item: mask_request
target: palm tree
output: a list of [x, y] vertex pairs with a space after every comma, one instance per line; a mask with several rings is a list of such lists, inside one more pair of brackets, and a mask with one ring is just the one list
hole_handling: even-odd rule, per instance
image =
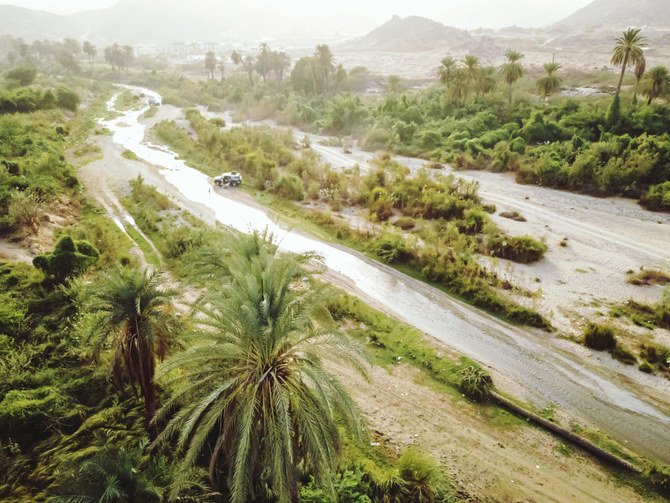
[[445, 87], [450, 82], [452, 72], [456, 66], [456, 62], [454, 58], [449, 55], [441, 60], [441, 64], [438, 70], [438, 76], [440, 81]]
[[209, 50], [205, 55], [204, 66], [208, 73], [208, 79], [214, 79], [214, 72], [217, 66], [217, 59], [215, 53]]
[[387, 79], [387, 83], [386, 88], [387, 92], [388, 92], [395, 97], [398, 93], [400, 89], [400, 85], [401, 81], [400, 77], [397, 75], [390, 75]]
[[251, 55], [247, 55], [242, 62], [242, 68], [247, 74], [249, 81], [250, 85], [253, 85], [253, 73], [255, 69], [254, 59]]
[[230, 57], [233, 64], [237, 66], [241, 64], [243, 60], [241, 56], [237, 50], [233, 50]]
[[648, 98], [648, 104], [650, 104], [654, 99], [666, 97], [670, 97], [670, 72], [667, 67], [661, 66], [657, 66], [648, 71], [641, 80], [639, 88], [640, 94]]
[[452, 72], [450, 80], [449, 95], [454, 102], [458, 104], [463, 105], [467, 99], [470, 87], [470, 77], [466, 70], [459, 68]]
[[474, 81], [475, 75], [480, 67], [480, 61], [478, 57], [471, 55], [466, 55], [462, 62], [465, 67], [473, 80]]
[[273, 51], [272, 56], [272, 68], [280, 82], [283, 80], [284, 71], [291, 67], [291, 61], [290, 57], [286, 52], [280, 51]]
[[327, 85], [330, 76], [335, 70], [335, 60], [330, 48], [327, 44], [320, 44], [315, 48], [314, 56], [317, 66], [321, 73], [324, 81]]
[[644, 57], [642, 46], [645, 42], [645, 38], [640, 35], [641, 30], [636, 28], [630, 28], [624, 32], [622, 36], [616, 39], [616, 44], [613, 50], [611, 62], [614, 66], [620, 66], [622, 67], [615, 95], [615, 97], [619, 97], [626, 70], [629, 64], [638, 64]]
[[88, 57], [88, 61], [90, 66], [93, 66], [96, 54], [97, 54], [97, 48], [92, 43], [88, 41], [84, 41], [83, 43], [82, 50]]
[[509, 87], [509, 104], [512, 105], [513, 101], [513, 86], [524, 74], [524, 70], [520, 60], [523, 59], [524, 55], [518, 51], [512, 50], [511, 49], [506, 51], [505, 56], [508, 61], [501, 66], [501, 73], [505, 81]]
[[272, 69], [273, 59], [272, 53], [267, 43], [261, 43], [258, 53], [256, 57], [255, 69], [257, 73], [261, 76], [264, 82], [266, 81], [268, 76]]
[[478, 97], [492, 93], [496, 88], [498, 83], [495, 74], [495, 69], [491, 67], [481, 67], [474, 73], [476, 94]]
[[232, 503], [263, 500], [298, 501], [298, 469], [307, 470], [321, 480], [334, 469], [339, 443], [337, 416], [349, 431], [360, 432], [359, 415], [350, 398], [338, 381], [325, 370], [321, 359], [340, 357], [360, 368], [360, 353], [337, 334], [326, 331], [325, 289], [313, 285], [299, 261], [292, 256], [278, 254], [274, 242], [260, 242], [257, 237], [239, 239], [232, 248], [237, 251], [227, 257], [229, 276], [222, 291], [208, 299], [200, 323], [207, 328], [193, 336], [193, 345], [161, 366], [157, 375], [181, 386], [159, 412], [158, 420], [169, 417], [169, 422], [157, 440], [157, 444], [176, 437], [178, 449], [184, 453], [181, 469], [186, 470], [205, 456], [209, 459], [209, 476], [214, 489], [227, 490]]
[[646, 71], [646, 59], [643, 54], [641, 59], [637, 62], [635, 67], [634, 72], [636, 79], [636, 83], [634, 95], [633, 100], [634, 104], [637, 104], [637, 97], [641, 80], [644, 75]]
[[347, 77], [347, 72], [343, 65], [344, 64], [339, 63], [336, 68], [334, 75], [336, 84], [338, 89], [340, 88], [342, 84], [346, 81]]
[[544, 101], [546, 103], [549, 96], [557, 92], [560, 88], [562, 84], [562, 79], [555, 74], [563, 67], [558, 63], [552, 62], [543, 64], [546, 75], [537, 81], [536, 86]]
[[102, 350], [111, 345], [114, 350], [111, 368], [114, 386], [122, 392], [126, 383], [138, 388], [144, 400], [146, 424], [151, 435], [154, 429], [149, 427], [155, 414], [157, 403], [156, 389], [153, 381], [156, 360], [162, 361], [176, 341], [177, 334], [184, 329], [183, 320], [172, 310], [176, 291], [163, 288], [161, 275], [155, 272], [121, 268], [109, 272], [84, 293], [85, 310], [94, 316], [95, 322], [89, 335], [89, 340], [93, 339], [94, 356], [98, 357]]

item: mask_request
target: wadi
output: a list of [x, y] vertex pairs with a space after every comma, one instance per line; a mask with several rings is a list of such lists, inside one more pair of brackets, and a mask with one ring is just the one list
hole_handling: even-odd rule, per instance
[[343, 6], [198, 1], [187, 4], [141, 0], [58, 3], [42, 10], [19, 0], [0, 9], [0, 500], [15, 502], [661, 502], [670, 499], [670, 20], [663, 1], [574, 1], [574, 11], [546, 2], [538, 12], [519, 12], [517, 0], [441, 3], [425, 0], [398, 12], [369, 0], [342, 14]]

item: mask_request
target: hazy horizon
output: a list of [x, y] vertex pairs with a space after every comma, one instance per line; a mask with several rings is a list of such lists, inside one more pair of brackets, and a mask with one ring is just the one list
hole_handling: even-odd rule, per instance
[[[331, 3], [309, 2], [305, 0], [284, 0], [281, 4], [268, 2], [264, 0], [254, 0], [244, 4], [261, 9], [269, 15], [279, 7], [283, 14], [288, 14], [299, 22], [310, 23], [310, 27], [329, 32], [354, 33], [364, 33], [389, 19], [392, 15], [407, 16], [414, 15], [427, 17], [448, 25], [466, 29], [487, 28], [500, 28], [513, 25], [525, 27], [542, 27], [556, 22], [588, 4], [593, 0], [564, 0], [560, 2], [549, 0], [425, 0], [411, 3], [401, 0], [342, 0], [336, 4]], [[16, 0], [2, 3], [60, 14], [66, 14], [108, 7], [117, 4], [118, 0]], [[122, 0], [126, 3], [143, 2], [148, 0]]]

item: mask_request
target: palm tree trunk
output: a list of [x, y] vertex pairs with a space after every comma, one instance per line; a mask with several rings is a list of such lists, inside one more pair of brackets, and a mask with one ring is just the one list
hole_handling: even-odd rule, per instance
[[513, 89], [512, 84], [509, 85], [508, 94], [509, 105], [511, 108], [513, 101]]
[[626, 54], [622, 66], [621, 74], [619, 79], [615, 96], [619, 96], [624, 78], [625, 77], [625, 73], [628, 61], [628, 54]]

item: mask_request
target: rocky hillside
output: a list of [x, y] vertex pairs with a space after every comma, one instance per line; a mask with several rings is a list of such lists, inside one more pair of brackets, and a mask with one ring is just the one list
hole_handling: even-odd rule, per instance
[[473, 37], [466, 31], [444, 25], [440, 23], [423, 17], [413, 16], [402, 18], [394, 15], [389, 21], [362, 37], [346, 44], [345, 50], [403, 52], [417, 52], [446, 47], [452, 47], [469, 43]]
[[604, 28], [616, 30], [620, 30], [630, 26], [645, 27], [660, 29], [670, 29], [670, 2], [666, 0], [596, 0], [558, 23], [553, 27], [562, 28], [574, 28], [578, 29], [591, 28]]

